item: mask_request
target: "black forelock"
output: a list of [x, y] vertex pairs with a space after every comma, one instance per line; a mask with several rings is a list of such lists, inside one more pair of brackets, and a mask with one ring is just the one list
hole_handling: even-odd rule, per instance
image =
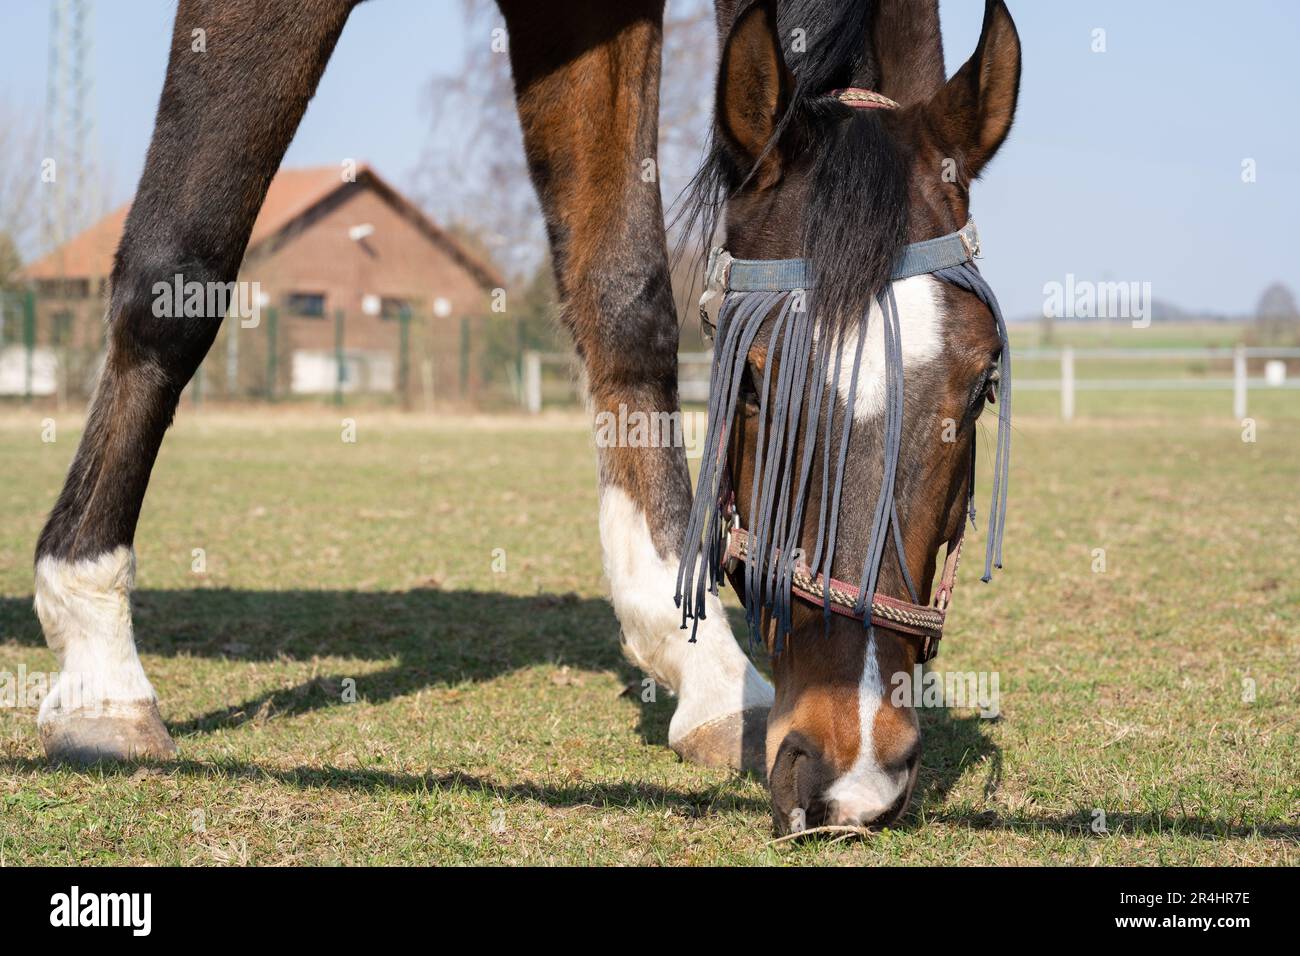
[[[874, 110], [854, 110], [826, 96], [832, 90], [849, 86], [876, 87], [880, 76], [868, 43], [874, 7], [872, 0], [784, 0], [779, 4], [778, 25], [787, 64], [797, 83], [788, 110], [778, 124], [771, 147], [791, 151], [791, 163], [808, 163], [811, 185], [802, 225], [802, 256], [809, 261], [816, 286], [812, 301], [821, 323], [854, 323], [887, 281], [908, 233], [907, 163]], [[754, 169], [741, 167], [723, 146], [715, 123], [705, 162], [681, 198], [673, 223], [681, 230], [679, 251], [698, 236], [700, 261], [717, 240], [725, 201], [745, 185]], [[735, 18], [720, 15], [719, 28], [724, 37]], [[737, 15], [750, 5], [742, 1], [728, 11]]]
[[908, 234], [907, 164], [875, 111], [854, 110], [832, 99], [807, 102], [799, 122], [807, 127], [812, 157], [811, 183], [804, 219], [802, 254], [810, 264], [814, 287], [812, 301], [820, 323], [840, 327], [857, 322], [876, 294], [890, 281], [892, 270]]
[[[785, 49], [787, 64], [805, 91], [814, 96], [832, 89], [853, 86], [875, 87], [879, 82], [878, 68], [868, 43], [874, 12], [874, 0], [781, 0], [778, 5], [778, 25]], [[796, 41], [802, 45], [802, 50], [796, 48]]]

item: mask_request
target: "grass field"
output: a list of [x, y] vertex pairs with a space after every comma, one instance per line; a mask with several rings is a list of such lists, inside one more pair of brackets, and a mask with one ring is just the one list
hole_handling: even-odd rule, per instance
[[[985, 587], [969, 563], [937, 669], [999, 673], [1002, 718], [992, 722], [966, 710], [923, 712], [925, 750], [917, 800], [904, 824], [865, 841], [771, 847], [766, 792], [756, 780], [682, 764], [665, 746], [671, 700], [642, 705], [617, 648], [617, 623], [604, 597], [594, 513], [594, 458], [582, 418], [440, 420], [359, 410], [183, 412], [160, 458], [138, 533], [137, 640], [182, 756], [174, 765], [77, 773], [44, 765], [30, 708], [0, 708], [0, 862], [174, 864], [749, 864], [1219, 864], [1300, 862], [1300, 414], [1296, 395], [1251, 396], [1259, 440], [1244, 444], [1225, 395], [1134, 397], [1118, 415], [1113, 394], [1068, 427], [1053, 421], [1050, 395], [1026, 403], [1017, 423], [1006, 571]], [[78, 420], [58, 415], [57, 442], [41, 442], [41, 411], [0, 413], [0, 671], [53, 669], [31, 609], [30, 550], [76, 445]], [[340, 441], [340, 415], [357, 418], [357, 443]], [[194, 548], [205, 549], [206, 574], [191, 571]], [[1094, 572], [1096, 548], [1105, 548], [1106, 571]], [[355, 681], [356, 703], [342, 702], [347, 681]]]

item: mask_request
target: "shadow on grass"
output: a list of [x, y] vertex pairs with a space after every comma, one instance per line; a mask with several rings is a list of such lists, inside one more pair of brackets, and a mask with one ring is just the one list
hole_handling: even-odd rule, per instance
[[[183, 759], [169, 762], [106, 763], [81, 771], [129, 779], [139, 774], [142, 766], [163, 775], [214, 780], [238, 779], [269, 780], [283, 786], [304, 790], [321, 789], [359, 793], [399, 793], [408, 794], [472, 792], [509, 800], [535, 801], [553, 807], [673, 808], [695, 817], [722, 810], [768, 813], [767, 801], [737, 794], [725, 786], [680, 790], [642, 782], [545, 785], [532, 783], [504, 784], [466, 773], [415, 774], [381, 770], [322, 767], [275, 768], [252, 763], [220, 760], [211, 762]], [[21, 758], [0, 758], [0, 770], [7, 772], [49, 773], [51, 767], [46, 762]]]
[[[970, 768], [986, 766], [983, 788], [984, 800], [993, 800], [1002, 784], [1003, 752], [986, 733], [991, 722], [973, 713], [957, 713], [947, 709], [933, 708], [920, 710], [923, 743], [922, 766], [912, 807], [901, 824], [908, 829], [939, 823], [979, 830], [999, 830], [1032, 833], [1048, 832], [1074, 836], [1094, 836], [1092, 810], [1053, 816], [1006, 815], [993, 810], [962, 812], [944, 810], [950, 791]], [[1300, 825], [1281, 823], [1252, 823], [1201, 816], [1172, 816], [1158, 813], [1106, 812], [1106, 823], [1109, 835], [1176, 835], [1210, 839], [1255, 836], [1262, 838], [1300, 841]]]
[[[160, 774], [218, 781], [239, 778], [270, 781], [300, 790], [325, 789], [342, 792], [423, 794], [427, 793], [469, 791], [507, 800], [532, 801], [553, 807], [669, 808], [695, 816], [726, 810], [766, 814], [770, 810], [766, 800], [744, 796], [723, 786], [681, 790], [641, 782], [544, 785], [531, 783], [506, 784], [464, 773], [417, 774], [361, 768], [305, 767], [279, 768], [238, 761], [203, 762], [183, 759], [171, 762], [141, 762], [99, 765], [86, 771], [129, 780], [147, 766]], [[1106, 815], [1110, 835], [1151, 836], [1168, 835], [1206, 839], [1255, 838], [1300, 842], [1300, 825], [1274, 822], [1255, 824], [1203, 816], [1173, 816], [1156, 813], [1113, 812]], [[1000, 815], [992, 811], [972, 813], [945, 813], [941, 811], [926, 814], [925, 824], [939, 823], [979, 830], [995, 830], [1091, 837], [1091, 812], [1036, 817]], [[51, 768], [46, 762], [24, 758], [0, 758], [0, 771], [11, 773], [48, 773]], [[911, 829], [918, 824], [911, 814], [904, 828]]]
[[960, 713], [944, 708], [920, 708], [918, 712], [921, 726], [922, 744], [921, 767], [909, 817], [915, 817], [918, 809], [939, 806], [946, 802], [949, 793], [970, 767], [983, 764], [988, 768], [983, 788], [985, 799], [993, 799], [1001, 784], [1003, 763], [1002, 752], [987, 733], [988, 721], [973, 713]]
[[[1130, 835], [1154, 836], [1165, 835], [1212, 839], [1252, 837], [1283, 840], [1300, 843], [1300, 825], [1284, 823], [1252, 823], [1201, 816], [1172, 816], [1158, 813], [1106, 812], [1107, 836]], [[946, 813], [941, 811], [927, 815], [926, 822], [962, 826], [974, 830], [998, 830], [1022, 832], [1026, 834], [1048, 832], [1072, 836], [1097, 837], [1092, 831], [1093, 814], [1089, 811], [1046, 817], [1004, 815], [991, 811], [964, 813]]]
[[[318, 591], [259, 591], [199, 588], [188, 591], [142, 590], [133, 595], [136, 631], [142, 653], [182, 658], [193, 657], [241, 662], [308, 661], [321, 656], [384, 662], [388, 665], [365, 675], [346, 670], [322, 674], [168, 725], [172, 735], [183, 738], [275, 717], [300, 715], [341, 706], [344, 679], [354, 680], [356, 698], [375, 705], [432, 688], [493, 679], [518, 669], [540, 664], [567, 665], [582, 671], [612, 671], [629, 690], [628, 699], [638, 710], [638, 735], [648, 744], [665, 746], [674, 702], [662, 693], [654, 704], [640, 702], [641, 676], [620, 653], [618, 624], [607, 600], [545, 593], [530, 596], [423, 588], [402, 592]], [[925, 756], [913, 807], [941, 808], [952, 788], [973, 764], [989, 764], [986, 796], [993, 797], [1001, 775], [1001, 753], [986, 734], [983, 720], [931, 709], [921, 714]], [[295, 779], [316, 781], [314, 785], [383, 786], [405, 789], [442, 785], [444, 778], [402, 777], [371, 771], [313, 770], [302, 768], [288, 773]], [[0, 636], [26, 646], [43, 646], [44, 641], [29, 598], [0, 599]], [[742, 610], [730, 609], [733, 630], [750, 652]]]
[[[173, 735], [184, 736], [238, 726], [268, 715], [291, 716], [342, 705], [344, 679], [355, 680], [356, 699], [378, 704], [428, 688], [491, 680], [515, 670], [541, 664], [564, 665], [590, 672], [613, 671], [624, 684], [639, 686], [639, 674], [620, 653], [618, 624], [607, 600], [543, 593], [526, 597], [497, 592], [418, 589], [402, 592], [320, 591], [261, 591], [199, 588], [186, 591], [141, 590], [132, 595], [136, 637], [142, 654], [255, 662], [340, 657], [391, 663], [369, 674], [327, 673], [168, 726]], [[0, 636], [26, 646], [45, 646], [30, 598], [0, 598]], [[640, 734], [646, 743], [666, 745], [672, 702], [660, 694], [657, 704], [641, 704], [638, 694], [628, 696], [640, 709]]]
[[[243, 661], [308, 660], [325, 655], [392, 663], [368, 675], [326, 675], [172, 725], [172, 733], [182, 737], [246, 723], [269, 710], [279, 715], [305, 713], [341, 705], [342, 678], [354, 676], [358, 698], [378, 703], [432, 687], [487, 680], [525, 666], [559, 663], [590, 671], [614, 671], [624, 683], [639, 688], [640, 674], [625, 661], [618, 647], [618, 624], [607, 601], [568, 594], [523, 596], [486, 592], [419, 589], [403, 592], [309, 591], [254, 591], [199, 588], [191, 591], [140, 591], [135, 596], [137, 634], [144, 653]], [[411, 774], [379, 770], [302, 767], [284, 769], [248, 764], [183, 760], [159, 765], [162, 772], [199, 777], [241, 776], [269, 778], [291, 787], [417, 793], [462, 788], [557, 806], [661, 804], [701, 812], [722, 806], [765, 813], [767, 803], [709, 789], [679, 791], [646, 784], [505, 785], [461, 773]], [[999, 815], [995, 812], [947, 813], [943, 808], [950, 791], [970, 768], [986, 764], [985, 797], [994, 797], [1001, 782], [1002, 756], [980, 717], [932, 708], [921, 712], [924, 753], [913, 808], [903, 826], [917, 826], [922, 819], [970, 828], [1089, 835], [1090, 813], [1044, 817]], [[1110, 833], [1187, 835], [1205, 838], [1242, 837], [1300, 840], [1300, 826], [1113, 811], [1107, 815]], [[45, 646], [29, 598], [0, 598], [0, 637], [27, 646]], [[644, 706], [636, 695], [643, 741], [665, 745], [672, 702]], [[12, 758], [0, 760], [8, 771], [48, 772], [46, 762]], [[742, 613], [732, 611], [733, 631], [746, 642]], [[134, 773], [139, 765], [105, 766], [107, 773]]]

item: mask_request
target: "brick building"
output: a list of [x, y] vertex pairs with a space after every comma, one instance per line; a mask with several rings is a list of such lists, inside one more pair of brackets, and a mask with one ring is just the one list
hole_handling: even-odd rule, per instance
[[[394, 391], [403, 381], [428, 390], [434, 380], [439, 397], [462, 397], [473, 391], [478, 373], [476, 345], [486, 338], [484, 326], [504, 318], [490, 310], [492, 292], [505, 284], [492, 266], [474, 255], [364, 164], [347, 180], [340, 167], [281, 170], [273, 180], [252, 232], [238, 279], [260, 287], [258, 325], [249, 328], [229, 317], [203, 368], [204, 387], [210, 392], [241, 395], [331, 392], [338, 382], [337, 356], [343, 356], [343, 391]], [[122, 207], [25, 269], [23, 275], [35, 291], [36, 345], [59, 354], [70, 380], [91, 377], [104, 342], [103, 319], [112, 260], [130, 207]]]

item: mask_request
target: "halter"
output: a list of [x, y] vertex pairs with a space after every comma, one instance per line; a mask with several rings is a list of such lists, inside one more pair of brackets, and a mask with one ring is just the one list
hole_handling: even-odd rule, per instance
[[[884, 326], [886, 392], [884, 469], [862, 578], [857, 586], [831, 577], [841, 493], [870, 308], [860, 318], [846, 407], [838, 422], [838, 450], [832, 461], [837, 396], [846, 337], [818, 336], [812, 309], [802, 304], [813, 290], [813, 270], [806, 260], [739, 260], [719, 248], [710, 254], [700, 306], [702, 322], [715, 341], [705, 447], [715, 451], [703, 461], [684, 542], [675, 598], [683, 614], [682, 627], [705, 618], [706, 592], [717, 595], [719, 578], [744, 566], [743, 596], [752, 639], [759, 643], [761, 611], [769, 611], [777, 625], [773, 651], [778, 655], [791, 628], [792, 597], [823, 608], [827, 625], [835, 614], [904, 635], [916, 643], [920, 661], [930, 661], [937, 652], [956, 582], [966, 523], [950, 541], [932, 605], [921, 604], [906, 565], [894, 493], [903, 421], [903, 373], [899, 316], [892, 283], [928, 273], [977, 295], [992, 311], [1001, 341], [999, 427], [983, 580], [990, 581], [993, 565], [1001, 569], [1010, 443], [1010, 360], [1006, 326], [995, 296], [973, 262], [981, 253], [974, 221], [957, 232], [904, 247], [887, 286], [877, 297]], [[741, 527], [724, 450], [735, 419], [740, 382], [757, 330], [775, 315], [769, 352], [798, 357], [782, 363], [773, 383], [771, 361], [764, 368], [750, 516], [753, 531]], [[821, 501], [816, 548], [810, 561], [798, 551], [813, 455], [821, 448]], [[879, 592], [876, 587], [890, 532], [910, 601]], [[831, 95], [852, 108], [895, 108], [893, 101], [867, 90], [840, 90]], [[972, 442], [967, 513], [974, 526], [974, 452]], [[831, 384], [822, 436], [817, 432], [827, 378]], [[716, 329], [708, 319], [708, 309], [719, 302]], [[793, 457], [800, 435], [806, 439], [800, 461]]]

